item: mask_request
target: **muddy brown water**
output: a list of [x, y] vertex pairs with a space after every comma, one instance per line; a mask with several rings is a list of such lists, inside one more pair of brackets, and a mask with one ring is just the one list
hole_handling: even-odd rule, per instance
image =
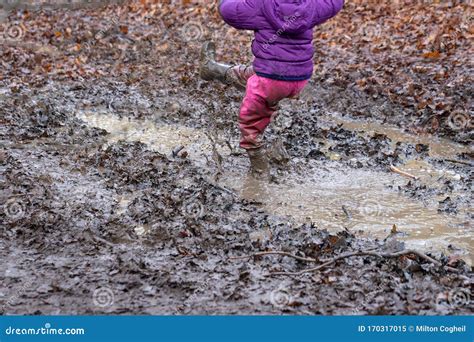
[[350, 120], [336, 115], [337, 116], [326, 117], [323, 119], [340, 124], [346, 129], [353, 131], [364, 133], [374, 132], [375, 133], [385, 134], [395, 145], [398, 142], [403, 142], [417, 144], [424, 144], [430, 146], [429, 153], [431, 157], [440, 157], [451, 158], [455, 155], [460, 153], [473, 152], [474, 148], [473, 146], [466, 146], [452, 141], [448, 139], [427, 134], [422, 134], [416, 135], [403, 132], [399, 128], [388, 125], [375, 122], [359, 121]]
[[[345, 228], [365, 236], [383, 238], [390, 234], [394, 224], [407, 246], [426, 251], [440, 251], [453, 253], [452, 246], [456, 247], [456, 253], [460, 255], [471, 265], [474, 257], [474, 237], [463, 215], [448, 215], [439, 213], [436, 208], [408, 198], [388, 188], [388, 184], [395, 186], [405, 184], [406, 180], [400, 175], [363, 169], [341, 168], [337, 161], [330, 161], [322, 168], [311, 168], [304, 177], [289, 172], [278, 184], [259, 182], [247, 176], [245, 171], [246, 163], [245, 158], [238, 158], [231, 168], [226, 168], [220, 180], [221, 184], [236, 191], [241, 197], [261, 203], [264, 209], [273, 214], [290, 217], [298, 222], [310, 221], [320, 228], [337, 231]], [[204, 166], [211, 157], [213, 146], [204, 131], [183, 126], [175, 125], [158, 124], [150, 120], [135, 120], [128, 118], [120, 118], [108, 112], [81, 112], [77, 116], [91, 126], [103, 129], [109, 133], [108, 140], [111, 144], [120, 140], [131, 141], [139, 141], [147, 144], [152, 150], [168, 155], [178, 146], [185, 146], [190, 158], [198, 165]], [[394, 142], [424, 143], [430, 146], [430, 157], [447, 157], [466, 152], [469, 148], [444, 139], [428, 136], [416, 136], [406, 133], [395, 127], [373, 123], [351, 121], [335, 116], [323, 118], [327, 121], [340, 124], [346, 129], [358, 132], [372, 132], [385, 134]], [[427, 161], [409, 160], [400, 169], [411, 173], [427, 183], [442, 176], [455, 181], [460, 177], [455, 172], [438, 169]], [[225, 158], [230, 158], [230, 150], [225, 146], [217, 145], [218, 151]], [[139, 235], [147, 233], [143, 227], [134, 227]], [[123, 199], [124, 206], [129, 200]]]

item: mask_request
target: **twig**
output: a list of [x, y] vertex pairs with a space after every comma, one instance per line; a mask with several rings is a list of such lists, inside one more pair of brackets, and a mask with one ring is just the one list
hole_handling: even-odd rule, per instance
[[[392, 253], [380, 253], [367, 251], [363, 251], [353, 252], [341, 255], [327, 261], [320, 265], [316, 267], [307, 269], [297, 272], [273, 272], [269, 274], [273, 276], [278, 275], [292, 276], [301, 275], [307, 273], [315, 272], [320, 270], [334, 263], [339, 260], [355, 256], [373, 256], [383, 258], [394, 258], [402, 256], [407, 255], [413, 254], [437, 266], [443, 266], [440, 262], [420, 252], [413, 250], [405, 250], [400, 252]], [[452, 267], [446, 266], [445, 269], [452, 272], [458, 272], [458, 270]]]
[[341, 207], [345, 215], [346, 215], [348, 219], [352, 219], [352, 217], [350, 213], [344, 205], [341, 206], [343, 207]]
[[391, 171], [401, 175], [405, 177], [406, 177], [417, 180], [419, 178], [409, 173], [403, 171], [399, 169], [392, 165], [391, 164], [390, 169]]
[[228, 189], [213, 182], [209, 180], [208, 183], [208, 184], [216, 189], [221, 191], [226, 192], [234, 196], [238, 196], [237, 195], [234, 191]]
[[91, 238], [97, 242], [99, 242], [111, 247], [115, 247], [115, 244], [98, 236], [89, 228], [85, 231], [90, 235]]
[[306, 258], [297, 256], [287, 252], [279, 251], [269, 251], [265, 252], [260, 252], [249, 255], [234, 257], [229, 258], [229, 260], [234, 260], [249, 259], [253, 257], [263, 256], [270, 255], [278, 255], [290, 257], [300, 261], [311, 262], [318, 262], [318, 260], [311, 258]]
[[172, 155], [173, 157], [177, 157], [180, 152], [185, 148], [183, 145], [181, 145], [179, 146], [174, 149], [173, 148]]
[[448, 162], [461, 164], [473, 167], [474, 165], [474, 164], [467, 161], [464, 161], [452, 159], [441, 159], [439, 160]]

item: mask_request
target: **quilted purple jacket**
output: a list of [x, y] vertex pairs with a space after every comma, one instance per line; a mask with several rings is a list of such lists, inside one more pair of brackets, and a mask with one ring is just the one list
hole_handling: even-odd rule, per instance
[[345, 0], [220, 0], [219, 9], [221, 15], [225, 22], [238, 29], [255, 31], [255, 38], [252, 44], [252, 52], [255, 57], [253, 65], [257, 74], [264, 77], [280, 80], [305, 80], [311, 78], [313, 70], [313, 58], [314, 50], [312, 43], [313, 37], [313, 28], [336, 15], [342, 8]]

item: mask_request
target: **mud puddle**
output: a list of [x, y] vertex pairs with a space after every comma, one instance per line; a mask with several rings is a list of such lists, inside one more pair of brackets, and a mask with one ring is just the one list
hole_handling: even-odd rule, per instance
[[474, 150], [472, 146], [470, 147], [460, 144], [448, 139], [427, 134], [418, 134], [416, 135], [404, 132], [400, 128], [372, 121], [355, 121], [335, 115], [330, 117], [327, 116], [322, 118], [326, 121], [341, 124], [343, 128], [363, 134], [374, 134], [374, 133], [386, 135], [395, 144], [398, 142], [428, 145], [429, 147], [429, 156], [435, 158], [455, 158], [457, 154], [471, 152], [471, 154]]
[[[198, 165], [202, 166], [206, 161], [205, 157], [212, 151], [212, 144], [210, 140], [203, 131], [180, 125], [176, 125], [161, 123], [157, 123], [151, 120], [135, 120], [128, 118], [121, 118], [109, 113], [85, 112], [78, 113], [78, 118], [84, 121], [90, 126], [106, 130], [109, 134], [107, 138], [108, 146], [119, 141], [136, 142], [141, 142], [147, 144], [151, 150], [170, 156], [182, 147], [186, 150], [188, 156]], [[227, 148], [219, 149], [220, 153], [224, 154], [230, 152]]]
[[408, 199], [404, 196], [387, 189], [387, 185], [400, 182], [397, 176], [363, 170], [355, 170], [339, 171], [336, 164], [326, 169], [312, 169], [312, 179], [303, 180], [290, 176], [281, 184], [268, 184], [259, 182], [245, 176], [225, 175], [224, 184], [238, 191], [241, 197], [261, 203], [267, 212], [283, 216], [288, 215], [300, 222], [311, 221], [319, 228], [338, 231], [343, 227], [367, 237], [383, 239], [391, 233], [394, 225], [400, 239], [404, 240], [409, 247], [425, 251], [443, 251], [452, 254], [454, 246], [461, 249], [456, 251], [465, 257], [468, 263], [472, 261], [474, 243], [471, 231], [465, 229], [464, 222], [459, 217], [440, 214], [436, 208], [426, 207], [420, 202]]
[[[289, 216], [298, 222], [312, 221], [318, 228], [339, 231], [344, 228], [368, 237], [384, 238], [392, 232], [394, 224], [401, 239], [405, 240], [408, 246], [425, 251], [441, 251], [451, 254], [461, 255], [471, 265], [474, 253], [474, 243], [471, 230], [465, 228], [465, 221], [458, 216], [440, 214], [435, 207], [427, 206], [419, 201], [408, 199], [404, 196], [390, 189], [406, 183], [406, 179], [398, 175], [364, 169], [354, 169], [343, 167], [336, 161], [325, 162], [324, 166], [314, 165], [302, 176], [292, 172], [286, 174], [276, 183], [269, 184], [256, 181], [246, 175], [247, 161], [241, 157], [230, 157], [230, 150], [226, 146], [216, 145], [219, 152], [233, 166], [226, 169], [220, 180], [221, 184], [234, 190], [243, 198], [260, 203], [263, 209], [272, 214], [283, 216]], [[128, 118], [121, 118], [109, 113], [83, 112], [77, 115], [89, 125], [107, 130], [110, 145], [120, 140], [144, 142], [153, 150], [170, 156], [178, 146], [184, 146], [189, 159], [201, 166], [205, 166], [212, 157], [212, 144], [204, 131], [183, 126], [158, 123], [151, 120], [132, 120]], [[395, 144], [397, 141], [428, 144], [433, 157], [443, 157], [463, 152], [465, 148], [454, 143], [427, 137], [416, 137], [401, 132], [395, 128], [364, 123], [344, 122], [337, 117], [336, 122], [341, 123], [348, 129], [361, 132], [378, 132], [382, 130]], [[402, 168], [408, 171], [415, 172], [417, 176], [428, 181], [445, 173], [424, 161], [410, 160]], [[142, 235], [146, 231], [141, 229], [136, 233]], [[456, 177], [455, 173], [447, 175]]]

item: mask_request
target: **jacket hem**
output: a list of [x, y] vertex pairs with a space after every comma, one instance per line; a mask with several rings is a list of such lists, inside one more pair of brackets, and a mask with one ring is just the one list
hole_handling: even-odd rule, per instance
[[312, 76], [312, 74], [299, 76], [285, 76], [274, 74], [268, 74], [260, 72], [256, 72], [256, 76], [257, 75], [261, 77], [267, 78], [275, 80], [288, 81], [298, 81], [309, 80]]

